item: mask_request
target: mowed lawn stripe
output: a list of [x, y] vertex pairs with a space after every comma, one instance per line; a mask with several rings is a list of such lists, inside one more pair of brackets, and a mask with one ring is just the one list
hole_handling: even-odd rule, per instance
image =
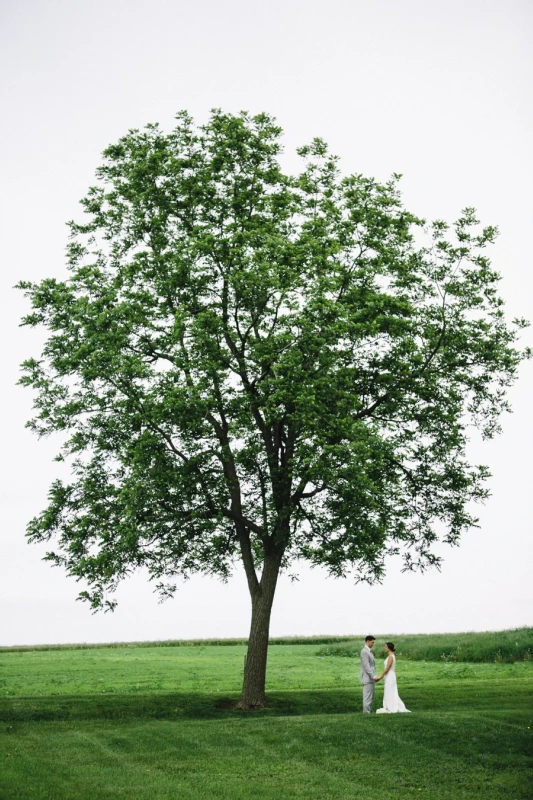
[[397, 798], [408, 798], [423, 795], [439, 800], [457, 797], [529, 798], [531, 733], [526, 712], [517, 712], [512, 726], [499, 711], [489, 714], [424, 712], [417, 716], [363, 718], [355, 715], [258, 718], [171, 722], [167, 720], [123, 723], [86, 722], [82, 724], [36, 723], [24, 724], [3, 739], [16, 751], [3, 762], [9, 765], [9, 776], [5, 773], [2, 797], [24, 800], [47, 798], [110, 798], [114, 796], [138, 798], [210, 797], [231, 798], [354, 798], [367, 795], [379, 800], [390, 797], [391, 785]]

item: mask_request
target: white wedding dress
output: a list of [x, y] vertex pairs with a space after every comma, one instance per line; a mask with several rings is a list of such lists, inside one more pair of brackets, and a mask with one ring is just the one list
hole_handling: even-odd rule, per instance
[[[383, 708], [377, 709], [376, 714], [393, 713], [410, 713], [401, 699], [398, 693], [396, 676], [395, 672], [396, 658], [392, 654], [392, 664], [390, 669], [384, 678], [384, 689]], [[385, 665], [388, 663], [386, 658]]]

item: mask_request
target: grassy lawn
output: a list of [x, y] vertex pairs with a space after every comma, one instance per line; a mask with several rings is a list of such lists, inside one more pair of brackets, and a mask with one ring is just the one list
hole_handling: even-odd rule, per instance
[[[357, 659], [323, 654], [323, 644], [272, 645], [269, 660], [269, 708], [252, 714], [232, 710], [231, 704], [239, 695], [245, 647], [140, 647], [43, 650], [0, 651], [0, 796], [3, 800], [125, 798], [276, 798], [374, 798], [502, 798], [531, 800], [533, 780], [533, 662], [502, 663], [430, 662], [399, 659], [397, 670], [400, 693], [412, 715], [362, 717]], [[378, 686], [375, 708], [380, 705], [382, 686]], [[377, 656], [381, 658], [381, 641], [377, 641]]]

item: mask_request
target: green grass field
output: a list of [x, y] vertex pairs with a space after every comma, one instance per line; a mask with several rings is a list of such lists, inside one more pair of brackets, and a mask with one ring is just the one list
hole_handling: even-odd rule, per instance
[[[533, 660], [533, 629], [529, 628], [517, 629], [497, 632], [424, 635], [401, 635], [393, 638], [398, 656], [411, 660], [426, 661], [487, 663], [524, 661]], [[358, 654], [360, 649], [360, 642], [351, 639], [335, 642], [325, 642], [320, 651], [322, 655], [336, 655], [342, 657], [352, 657]]]
[[[363, 716], [360, 712], [359, 661], [348, 653], [327, 654], [330, 645], [319, 639], [307, 644], [284, 643], [270, 646], [268, 679], [269, 708], [259, 712], [238, 712], [232, 708], [239, 695], [245, 651], [243, 644], [228, 646], [131, 646], [77, 649], [0, 649], [0, 799], [5, 800], [97, 800], [101, 798], [195, 799], [225, 798], [310, 798], [320, 800], [343, 798], [470, 798], [531, 800], [533, 781], [533, 664], [525, 648], [522, 661], [507, 662], [498, 656], [498, 645], [507, 640], [532, 642], [532, 630], [497, 634], [465, 634], [461, 646], [485, 653], [485, 664], [442, 658], [431, 661], [398, 658], [397, 670], [400, 693], [412, 715]], [[384, 637], [379, 637], [374, 651], [381, 660]], [[437, 654], [441, 642], [425, 640]], [[378, 685], [375, 707], [379, 707], [383, 688]], [[412, 653], [421, 649], [412, 636]], [[401, 637], [405, 651], [410, 637]]]

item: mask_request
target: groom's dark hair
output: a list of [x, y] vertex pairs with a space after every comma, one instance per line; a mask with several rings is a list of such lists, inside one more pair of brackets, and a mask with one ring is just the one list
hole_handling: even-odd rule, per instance
[[365, 638], [365, 642], [375, 640], [375, 637], [371, 635], [367, 635]]

